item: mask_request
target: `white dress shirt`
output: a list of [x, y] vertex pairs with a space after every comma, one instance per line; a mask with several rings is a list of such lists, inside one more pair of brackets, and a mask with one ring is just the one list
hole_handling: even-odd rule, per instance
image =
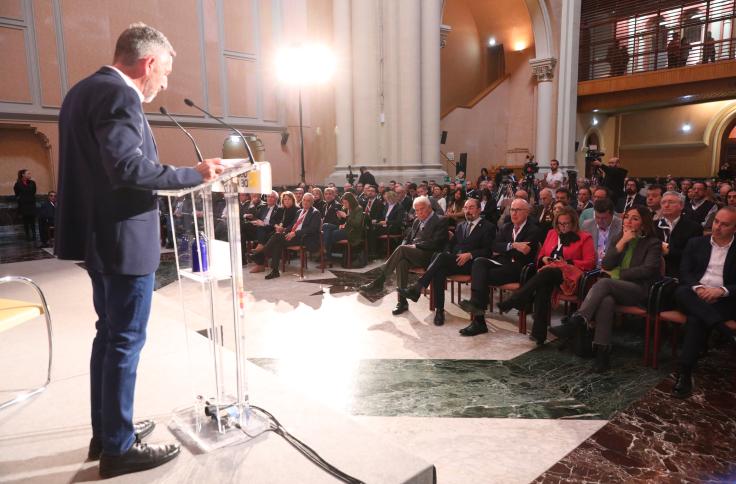
[[720, 246], [714, 242], [711, 236], [710, 243], [712, 248], [709, 262], [706, 270], [698, 285], [694, 286], [693, 289], [700, 287], [719, 288], [723, 289], [724, 293], [722, 297], [728, 296], [729, 292], [724, 286], [723, 276], [726, 257], [735, 239], [732, 237], [730, 242], [725, 246]]

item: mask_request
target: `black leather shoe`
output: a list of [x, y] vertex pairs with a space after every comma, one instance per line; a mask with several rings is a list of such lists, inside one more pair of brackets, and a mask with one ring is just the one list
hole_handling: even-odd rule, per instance
[[445, 313], [443, 309], [437, 309], [435, 313], [434, 320], [434, 322], [433, 320], [435, 326], [440, 326], [444, 325], [445, 321]]
[[671, 394], [674, 398], [684, 399], [690, 397], [692, 394], [693, 387], [692, 382], [692, 376], [690, 371], [680, 371], [677, 377], [677, 379], [672, 389]]
[[408, 303], [405, 298], [401, 297], [400, 298], [395, 308], [391, 311], [394, 316], [399, 315], [403, 313], [408, 310]]
[[136, 442], [123, 454], [118, 456], [114, 455], [108, 455], [103, 452], [100, 458], [99, 469], [100, 476], [104, 478], [108, 478], [116, 476], [145, 470], [157, 467], [175, 458], [180, 452], [180, 446], [176, 444], [150, 445], [143, 443]]
[[[139, 442], [148, 436], [152, 433], [156, 425], [155, 421], [151, 420], [141, 420], [143, 421], [133, 423], [136, 441]], [[88, 452], [88, 459], [92, 461], [99, 459], [102, 452], [102, 440], [97, 436], [93, 436], [90, 441]]]
[[498, 310], [500, 314], [504, 314], [512, 309], [516, 308], [516, 302], [512, 299], [514, 298], [509, 298], [505, 300], [498, 303], [497, 304]]
[[482, 316], [485, 314], [485, 310], [478, 307], [473, 303], [469, 300], [463, 300], [458, 303], [460, 308], [474, 316]]
[[611, 345], [600, 345], [594, 344], [595, 350], [596, 350], [595, 361], [593, 367], [593, 371], [596, 373], [602, 373], [607, 372], [610, 368], [610, 363]]
[[469, 326], [459, 331], [462, 336], [474, 336], [489, 332], [485, 321], [482, 322], [474, 320]]
[[575, 333], [576, 327], [574, 324], [568, 324], [565, 324], [548, 328], [548, 331], [555, 336], [560, 339], [568, 339], [573, 337]]
[[358, 288], [362, 292], [378, 292], [384, 289], [385, 276], [380, 276], [375, 279], [369, 283], [363, 285]]
[[535, 342], [538, 347], [541, 346], [543, 346], [546, 340], [544, 339], [540, 339], [532, 335], [529, 335], [529, 340]]
[[280, 274], [278, 270], [272, 270], [269, 274], [265, 276], [266, 281], [267, 280], [274, 279], [280, 277]]
[[412, 300], [413, 302], [417, 302], [420, 296], [420, 291], [414, 286], [406, 288], [398, 288], [397, 290], [400, 295], [401, 296], [406, 299]]

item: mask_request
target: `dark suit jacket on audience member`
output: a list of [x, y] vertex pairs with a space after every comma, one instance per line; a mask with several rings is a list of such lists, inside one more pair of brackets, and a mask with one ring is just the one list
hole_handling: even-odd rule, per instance
[[388, 215], [388, 219], [386, 219], [386, 213], [388, 209], [388, 205], [384, 206], [382, 214], [379, 220], [388, 222], [385, 231], [391, 234], [399, 234], [402, 232], [405, 215], [403, 207], [400, 203], [396, 203]]
[[403, 244], [412, 244], [420, 249], [432, 252], [438, 252], [443, 251], [448, 240], [448, 218], [433, 214], [427, 220], [422, 231], [419, 230], [421, 223], [419, 219], [415, 219], [410, 230], [408, 232]]
[[503, 264], [507, 264], [512, 263], [521, 265], [525, 265], [535, 261], [537, 252], [540, 245], [545, 234], [531, 220], [527, 219], [526, 223], [516, 238], [516, 242], [529, 242], [532, 250], [526, 255], [521, 252], [509, 247], [510, 243], [514, 242], [513, 237], [513, 224], [509, 223], [502, 227], [497, 236], [493, 245], [493, 259]]
[[[695, 237], [699, 237], [703, 235], [703, 226], [685, 216], [681, 216], [670, 236], [669, 241], [669, 253], [664, 256], [667, 276], [679, 278], [681, 261], [685, 248], [689, 240]], [[664, 231], [657, 226], [657, 233], [660, 240], [664, 240]]]
[[709, 200], [705, 200], [696, 210], [693, 210], [691, 201], [688, 201], [685, 206], [683, 213], [691, 219], [701, 224], [702, 225], [705, 221], [708, 214], [715, 204], [715, 203]]
[[342, 224], [342, 220], [337, 216], [336, 212], [342, 210], [342, 205], [336, 199], [331, 202], [326, 202], [321, 214], [323, 218], [323, 223], [327, 223], [331, 224], [338, 225]]
[[[312, 207], [303, 220], [301, 228], [295, 232], [295, 238], [308, 248], [309, 252], [314, 252], [320, 249], [320, 234], [322, 222], [321, 215], [319, 211], [316, 208]], [[296, 216], [295, 220], [288, 226], [285, 232], [290, 232], [293, 226], [302, 214], [305, 209], [300, 209]]]
[[491, 253], [491, 248], [495, 238], [496, 228], [494, 224], [484, 219], [480, 218], [475, 227], [468, 237], [466, 233], [469, 223], [465, 221], [459, 224], [456, 228], [455, 233], [451, 240], [451, 252], [455, 254], [464, 253], [471, 253], [473, 258], [484, 257], [490, 257]]
[[[680, 281], [681, 285], [691, 286], [698, 285], [704, 274], [710, 261], [712, 249], [710, 236], [703, 236], [690, 239], [687, 244], [682, 257], [680, 267]], [[726, 299], [730, 301], [732, 305], [736, 305], [736, 242], [731, 245], [727, 255], [724, 266], [723, 275], [723, 285], [729, 291], [729, 295]]]
[[[381, 220], [381, 216], [384, 210], [383, 204], [377, 196], [373, 201], [371, 207], [370, 213], [366, 214], [366, 223], [369, 224], [373, 220]], [[366, 208], [368, 204], [368, 200], [366, 200], [366, 203], [362, 204], [363, 209], [364, 213]]]
[[[622, 194], [620, 198], [617, 200], [616, 207], [616, 213], [623, 213], [625, 206], [627, 198], [627, 194]], [[631, 206], [646, 206], [646, 198], [641, 195], [637, 193], [634, 197], [633, 202]]]

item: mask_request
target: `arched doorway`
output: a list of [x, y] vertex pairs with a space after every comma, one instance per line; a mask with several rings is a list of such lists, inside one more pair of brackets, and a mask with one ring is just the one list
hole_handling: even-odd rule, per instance
[[733, 178], [736, 174], [736, 117], [729, 124], [723, 132], [721, 142], [721, 151], [718, 172], [724, 171], [729, 173], [728, 177]]

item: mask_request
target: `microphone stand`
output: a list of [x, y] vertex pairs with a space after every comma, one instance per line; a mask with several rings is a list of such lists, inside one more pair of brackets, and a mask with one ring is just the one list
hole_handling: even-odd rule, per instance
[[159, 109], [160, 112], [166, 116], [181, 130], [182, 130], [191, 141], [194, 146], [199, 163], [203, 163], [203, 157], [199, 148], [196, 142], [190, 133], [173, 118], [162, 105]]
[[245, 137], [241, 132], [231, 125], [227, 123], [219, 117], [215, 116], [204, 109], [195, 104], [194, 102], [187, 98], [184, 99], [185, 104], [196, 109], [220, 123], [234, 132], [241, 138], [243, 142], [251, 163], [255, 163], [254, 157], [250, 147], [247, 142]]

